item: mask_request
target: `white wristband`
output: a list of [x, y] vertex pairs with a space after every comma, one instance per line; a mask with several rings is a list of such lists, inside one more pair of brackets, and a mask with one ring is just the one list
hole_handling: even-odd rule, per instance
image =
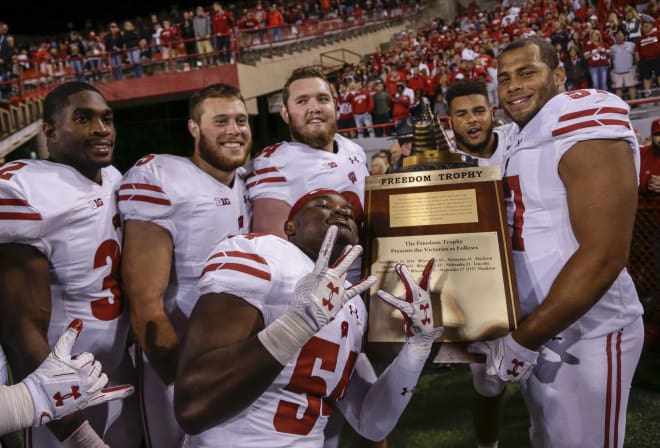
[[28, 390], [22, 382], [11, 386], [0, 385], [0, 435], [12, 432], [32, 425], [34, 418], [34, 405]]
[[289, 310], [284, 313], [277, 319], [257, 334], [258, 338], [262, 344], [281, 365], [286, 366], [293, 357], [310, 338], [315, 334], [314, 330], [304, 318], [294, 311]]
[[96, 433], [87, 420], [85, 420], [69, 437], [62, 442], [62, 448], [77, 448], [81, 447], [90, 448], [109, 448], [98, 434]]

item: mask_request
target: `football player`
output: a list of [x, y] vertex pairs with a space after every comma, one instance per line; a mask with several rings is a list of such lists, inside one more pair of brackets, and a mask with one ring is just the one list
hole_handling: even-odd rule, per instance
[[[108, 380], [107, 375], [103, 373], [101, 364], [95, 360], [92, 354], [86, 352], [71, 356], [71, 350], [82, 329], [82, 321], [74, 319], [55, 345], [54, 349], [37, 369], [20, 382], [11, 386], [5, 386], [7, 379], [6, 359], [3, 352], [0, 348], [0, 424], [0, 436], [28, 426], [38, 426], [82, 409], [116, 399], [121, 399], [131, 395], [134, 390], [133, 386], [127, 385], [104, 388]], [[77, 431], [84, 432], [81, 426]]]
[[333, 411], [340, 411], [358, 433], [370, 440], [381, 440], [391, 431], [410, 398], [433, 342], [442, 330], [434, 328], [428, 288], [434, 260], [427, 264], [419, 284], [415, 283], [406, 267], [398, 264], [396, 270], [406, 287], [407, 296], [399, 299], [379, 290], [379, 297], [396, 307], [404, 314], [407, 324], [407, 341], [390, 366], [378, 378], [360, 348], [367, 321], [367, 310], [359, 295], [376, 281], [371, 276], [353, 284], [345, 283], [347, 269], [361, 253], [352, 207], [342, 195], [332, 190], [316, 190], [305, 195], [293, 204], [285, 225], [288, 241], [274, 235], [252, 234], [231, 238], [217, 246], [208, 259], [198, 286], [200, 297], [192, 313], [182, 349], [175, 390], [175, 407], [178, 420], [190, 435], [188, 443], [194, 447], [321, 447], [324, 442], [324, 427]]
[[[277, 143], [262, 150], [252, 161], [248, 168], [247, 185], [254, 212], [252, 232], [275, 234], [285, 239], [284, 224], [294, 202], [304, 194], [315, 189], [328, 188], [341, 192], [352, 205], [358, 224], [362, 222], [365, 179], [369, 174], [365, 152], [359, 145], [337, 133], [337, 106], [330, 83], [319, 69], [311, 67], [301, 67], [292, 72], [283, 89], [283, 103], [280, 108], [280, 115], [290, 130], [291, 141]], [[328, 437], [325, 448], [337, 448], [342, 423], [340, 414], [336, 414], [327, 428]], [[359, 257], [352, 267], [348, 277], [349, 281], [359, 281], [361, 273], [361, 265]]]
[[[502, 155], [510, 143], [511, 135], [517, 132], [517, 125], [513, 123], [495, 126], [495, 119], [488, 98], [488, 91], [483, 83], [473, 80], [462, 80], [451, 85], [446, 93], [446, 97], [450, 124], [454, 133], [457, 150], [477, 159], [480, 166], [500, 165], [503, 158]], [[502, 403], [506, 382], [495, 376], [487, 375], [485, 363], [470, 363], [474, 390], [472, 406], [473, 420], [477, 441], [480, 448], [496, 448], [498, 444]], [[500, 166], [502, 172], [504, 167]]]
[[[37, 368], [47, 357], [72, 319], [80, 319], [85, 325], [85, 337], [77, 340], [74, 352], [90, 352], [103, 366], [108, 376], [110, 386], [134, 382], [134, 370], [126, 349], [129, 327], [129, 317], [118, 279], [121, 244], [120, 226], [115, 194], [122, 175], [111, 165], [116, 134], [112, 111], [99, 91], [88, 83], [71, 82], [55, 87], [44, 100], [43, 127], [49, 153], [48, 160], [18, 160], [0, 167], [0, 288], [3, 298], [0, 302], [0, 342], [7, 355], [15, 380], [20, 381]], [[31, 445], [45, 448], [62, 446], [60, 440], [70, 439], [75, 430], [79, 436], [81, 427], [94, 446], [139, 447], [142, 438], [137, 403], [134, 396], [88, 408], [41, 427], [28, 429], [26, 439]]]
[[516, 330], [501, 338], [473, 344], [472, 349], [487, 356], [486, 372], [506, 381], [518, 381], [531, 418], [530, 438], [534, 446], [582, 447], [587, 446], [623, 446], [627, 405], [631, 382], [643, 344], [642, 308], [631, 278], [625, 269], [636, 211], [639, 147], [628, 115], [630, 107], [613, 93], [590, 89], [562, 92], [565, 75], [553, 46], [542, 39], [518, 39], [506, 47], [498, 57], [498, 90], [500, 103], [520, 129], [504, 152], [505, 196], [523, 319]]
[[195, 93], [190, 98], [188, 129], [194, 140], [194, 149], [191, 157], [149, 154], [141, 159], [126, 173], [119, 190], [119, 207], [125, 227], [122, 279], [131, 303], [131, 323], [143, 354], [139, 355], [141, 383], [140, 399], [147, 447], [179, 447], [184, 435], [174, 416], [172, 387], [177, 369], [177, 351], [188, 317], [197, 298], [195, 286], [211, 249], [227, 237], [247, 233], [251, 218], [251, 213], [244, 182], [244, 164], [249, 154], [252, 139], [246, 106], [239, 90], [226, 84], [213, 84]]

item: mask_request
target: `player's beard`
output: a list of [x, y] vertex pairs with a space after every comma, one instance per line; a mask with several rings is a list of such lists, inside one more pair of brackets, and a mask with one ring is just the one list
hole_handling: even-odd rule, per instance
[[325, 122], [327, 126], [323, 129], [311, 131], [303, 124], [303, 126], [298, 126], [293, 122], [291, 122], [290, 130], [293, 140], [299, 142], [304, 143], [313, 148], [322, 149], [329, 145], [333, 140], [335, 134], [338, 128], [336, 120], [330, 119]]
[[247, 159], [251, 146], [251, 140], [246, 141], [243, 147], [244, 149], [242, 156], [232, 156], [224, 154], [219, 142], [207, 138], [203, 135], [201, 135], [198, 145], [199, 156], [207, 163], [218, 170], [229, 172], [244, 165]]
[[486, 132], [486, 137], [482, 143], [476, 144], [471, 144], [466, 141], [459, 133], [455, 133], [455, 138], [460, 147], [464, 147], [467, 151], [476, 154], [480, 154], [488, 147], [491, 140], [491, 136], [493, 135], [493, 131], [494, 125], [492, 121], [490, 125]]

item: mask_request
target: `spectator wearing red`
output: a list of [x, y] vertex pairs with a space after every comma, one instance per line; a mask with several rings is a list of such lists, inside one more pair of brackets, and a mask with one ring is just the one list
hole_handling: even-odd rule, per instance
[[600, 31], [592, 29], [589, 40], [584, 44], [584, 57], [588, 65], [592, 83], [592, 87], [596, 89], [607, 90], [607, 74], [610, 63], [610, 51], [609, 46], [603, 40]]
[[356, 127], [360, 128], [365, 127], [369, 128], [358, 132], [358, 135], [362, 134], [366, 137], [367, 135], [372, 138], [375, 136], [373, 125], [372, 113], [374, 106], [373, 98], [370, 91], [360, 82], [355, 82], [356, 86], [360, 88], [353, 94], [352, 103], [352, 109]]
[[410, 97], [404, 93], [405, 86], [403, 82], [399, 82], [396, 87], [396, 92], [392, 98], [392, 118], [396, 126], [409, 115], [409, 111], [412, 101]]
[[424, 89], [426, 85], [426, 76], [422, 75], [418, 67], [412, 67], [412, 74], [408, 76], [407, 82], [407, 86], [414, 91], [418, 89]]
[[259, 24], [255, 16], [254, 11], [246, 9], [244, 9], [243, 14], [239, 20], [239, 30], [246, 36], [245, 42], [251, 45], [254, 40], [254, 36]]
[[232, 30], [236, 23], [235, 19], [232, 13], [223, 9], [220, 2], [214, 2], [212, 6], [213, 12], [211, 16], [211, 21], [213, 37], [212, 43], [217, 55], [218, 62], [223, 63], [229, 63], [231, 60], [231, 42]]
[[282, 14], [275, 3], [271, 4], [271, 5], [267, 14], [267, 26], [270, 34], [271, 42], [280, 41], [282, 38], [282, 28], [284, 25], [284, 18]]
[[356, 132], [354, 129], [356, 125], [353, 114], [353, 95], [350, 91], [350, 80], [347, 79], [339, 84], [339, 90], [336, 101], [338, 110], [338, 114], [337, 125], [339, 129], [352, 129], [351, 131], [343, 132], [342, 133], [345, 137], [352, 138], [356, 138]]
[[[176, 58], [177, 52], [177, 45], [180, 38], [178, 29], [172, 26], [171, 22], [167, 19], [163, 19], [163, 26], [160, 35], [160, 40], [162, 51], [162, 58], [165, 60]], [[165, 71], [169, 71], [168, 65], [166, 64]]]
[[640, 149], [640, 177], [639, 192], [642, 193], [660, 194], [660, 118], [653, 120], [651, 131], [651, 143], [641, 148]]
[[635, 60], [638, 65], [639, 72], [642, 82], [644, 91], [643, 96], [648, 98], [651, 94], [651, 87], [654, 74], [658, 83], [660, 86], [660, 34], [653, 18], [647, 15], [643, 16], [642, 34], [636, 43], [635, 54]]

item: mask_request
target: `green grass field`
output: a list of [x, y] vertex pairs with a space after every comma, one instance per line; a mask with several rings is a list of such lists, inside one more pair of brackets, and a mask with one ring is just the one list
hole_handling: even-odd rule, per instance
[[[452, 370], [440, 369], [436, 371], [424, 371], [411, 402], [402, 416], [395, 429], [388, 438], [388, 448], [475, 448], [477, 443], [472, 431], [470, 408], [472, 390], [469, 369], [466, 365], [461, 365]], [[637, 369], [628, 409], [627, 428], [625, 446], [631, 448], [656, 448], [660, 446], [660, 353], [645, 353]], [[517, 385], [511, 384], [507, 389], [505, 397], [506, 401], [499, 448], [522, 448], [530, 446], [527, 434], [528, 424], [527, 412], [519, 393]], [[343, 432], [341, 448], [350, 448], [348, 431]]]

